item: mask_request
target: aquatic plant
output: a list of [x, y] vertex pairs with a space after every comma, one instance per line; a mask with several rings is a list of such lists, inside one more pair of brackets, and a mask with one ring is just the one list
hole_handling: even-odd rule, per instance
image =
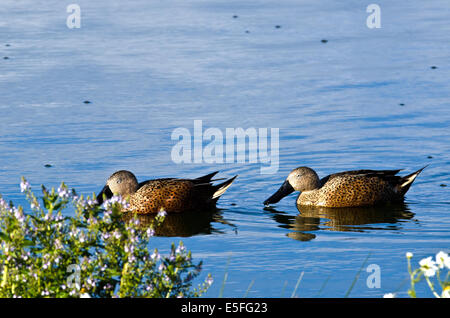
[[[126, 222], [122, 220], [123, 212], [129, 203], [116, 195], [99, 207], [96, 203], [95, 194], [92, 198], [80, 196], [63, 184], [57, 189], [48, 190], [42, 185], [42, 201], [38, 199], [31, 190], [30, 184], [23, 178], [20, 187], [30, 204], [31, 211], [26, 213], [22, 207], [16, 207], [11, 203], [7, 203], [0, 195], [0, 297], [198, 297], [213, 283], [210, 275], [194, 289], [192, 286], [194, 278], [200, 274], [202, 262], [194, 265], [191, 254], [181, 242], [177, 246], [172, 244], [169, 256], [161, 255], [157, 249], [150, 250], [149, 243], [155, 228], [164, 220], [164, 213], [160, 213], [151, 226], [141, 227], [136, 215]], [[75, 208], [75, 216], [69, 216], [62, 212], [71, 205]]]
[[[418, 262], [419, 267], [413, 270], [411, 262], [413, 255], [411, 252], [407, 252], [406, 255], [408, 265], [408, 269], [410, 281], [410, 288], [408, 291], [408, 295], [413, 298], [417, 297], [415, 285], [423, 280], [425, 280], [434, 297], [439, 298], [450, 298], [450, 258], [447, 253], [440, 251], [435, 255], [435, 259], [431, 256], [424, 258]], [[384, 295], [384, 298], [391, 298], [395, 297], [395, 293], [389, 293]]]

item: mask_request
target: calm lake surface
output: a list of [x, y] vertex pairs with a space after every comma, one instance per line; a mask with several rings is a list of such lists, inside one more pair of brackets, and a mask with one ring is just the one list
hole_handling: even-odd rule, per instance
[[[66, 25], [66, 1], [2, 1], [0, 10], [0, 194], [18, 204], [26, 204], [19, 190], [20, 177], [25, 176], [37, 192], [43, 183], [48, 187], [59, 185], [61, 181], [85, 195], [100, 191], [110, 173], [124, 168], [135, 173], [139, 180], [162, 177], [197, 177], [220, 169], [219, 178], [240, 175], [219, 201], [217, 213], [200, 217], [190, 214], [171, 218], [170, 228], [152, 241], [152, 245], [167, 253], [171, 242], [183, 241], [195, 259], [204, 263], [199, 282], [210, 272], [215, 281], [205, 296], [218, 297], [222, 289], [226, 297], [290, 297], [294, 291], [297, 297], [344, 297], [357, 274], [362, 269], [350, 297], [380, 297], [389, 292], [397, 292], [399, 297], [407, 297], [408, 281], [405, 252], [414, 252], [413, 264], [442, 250], [449, 252], [450, 231], [450, 7], [448, 1], [376, 1], [381, 9], [381, 29], [368, 29], [366, 4], [356, 1], [169, 1], [75, 1], [81, 8], [81, 29], [69, 29]], [[310, 166], [321, 176], [350, 169], [405, 169], [401, 174], [408, 174], [428, 164], [407, 194], [404, 206], [351, 211], [297, 211], [294, 193], [269, 209], [261, 203], [276, 190], [294, 167]], [[272, 174], [261, 174], [262, 163], [175, 163], [170, 154], [177, 141], [170, 138], [175, 128], [184, 128], [193, 133], [194, 120], [202, 120], [203, 129], [216, 128], [225, 133], [226, 128], [279, 128], [279, 170]], [[368, 288], [366, 281], [370, 274], [366, 269], [370, 264], [379, 265], [381, 275], [381, 288]], [[431, 297], [424, 284], [419, 284], [419, 296]], [[302, 272], [303, 277], [296, 291], [295, 287]]]

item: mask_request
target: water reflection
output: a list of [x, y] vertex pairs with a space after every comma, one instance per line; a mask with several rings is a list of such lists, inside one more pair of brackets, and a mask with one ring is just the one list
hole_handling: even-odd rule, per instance
[[[204, 212], [195, 211], [189, 212], [168, 214], [160, 225], [155, 228], [155, 235], [158, 236], [173, 237], [177, 236], [182, 237], [187, 237], [200, 234], [224, 233], [222, 231], [215, 228], [212, 223], [218, 223], [225, 224], [232, 227], [236, 227], [223, 218], [221, 210], [218, 209], [214, 211]], [[152, 223], [156, 215], [137, 215], [141, 226], [145, 228], [149, 227]], [[129, 213], [124, 215], [124, 221], [128, 221], [133, 215]]]
[[399, 230], [401, 221], [412, 219], [414, 215], [405, 203], [400, 204], [374, 207], [336, 208], [315, 207], [303, 206], [297, 206], [299, 214], [295, 216], [290, 215], [285, 212], [276, 210], [269, 207], [263, 209], [271, 213], [271, 217], [278, 223], [280, 227], [292, 230], [287, 236], [300, 241], [308, 241], [314, 239], [316, 235], [309, 232], [318, 230], [341, 231], [343, 232], [348, 231], [362, 232], [370, 230]]

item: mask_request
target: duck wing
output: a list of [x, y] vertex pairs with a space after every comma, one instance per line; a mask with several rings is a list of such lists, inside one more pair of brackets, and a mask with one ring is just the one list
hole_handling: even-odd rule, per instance
[[[213, 180], [211, 179], [220, 171], [216, 171], [214, 172], [198, 178], [193, 179], [181, 178], [163, 178], [147, 180], [139, 183], [138, 185], [138, 189], [147, 184], [151, 182], [155, 182], [155, 181], [159, 182], [163, 182], [173, 180], [185, 181], [189, 181], [195, 184], [198, 184], [209, 183], [216, 180]], [[221, 180], [222, 179], [217, 179], [217, 180]]]
[[362, 176], [370, 178], [371, 177], [377, 177], [388, 182], [393, 185], [396, 185], [402, 182], [401, 181], [402, 177], [396, 175], [403, 169], [391, 170], [370, 170], [367, 169], [363, 170], [358, 170], [346, 171], [328, 175], [320, 180], [321, 186], [325, 185], [329, 181], [334, 178], [341, 176], [351, 175], [352, 176]]
[[397, 175], [403, 169], [393, 170], [360, 170], [348, 171], [332, 174], [325, 177], [320, 180], [321, 186], [325, 185], [329, 181], [334, 178], [341, 176], [351, 175], [354, 176], [360, 176], [370, 178], [376, 177], [381, 179], [389, 183], [396, 192], [401, 195], [405, 195], [416, 178], [428, 165], [408, 175], [402, 177]]

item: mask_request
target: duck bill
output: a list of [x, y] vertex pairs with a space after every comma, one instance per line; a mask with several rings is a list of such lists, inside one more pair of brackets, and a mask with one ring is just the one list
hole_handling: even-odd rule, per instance
[[279, 202], [281, 199], [290, 194], [295, 191], [294, 190], [294, 189], [287, 180], [286, 180], [276, 192], [270, 197], [266, 200], [264, 201], [264, 205], [267, 205]]
[[98, 204], [100, 205], [104, 202], [104, 198], [109, 199], [113, 196], [113, 194], [110, 189], [108, 185], [105, 185], [101, 191], [100, 191], [96, 197], [97, 199]]

